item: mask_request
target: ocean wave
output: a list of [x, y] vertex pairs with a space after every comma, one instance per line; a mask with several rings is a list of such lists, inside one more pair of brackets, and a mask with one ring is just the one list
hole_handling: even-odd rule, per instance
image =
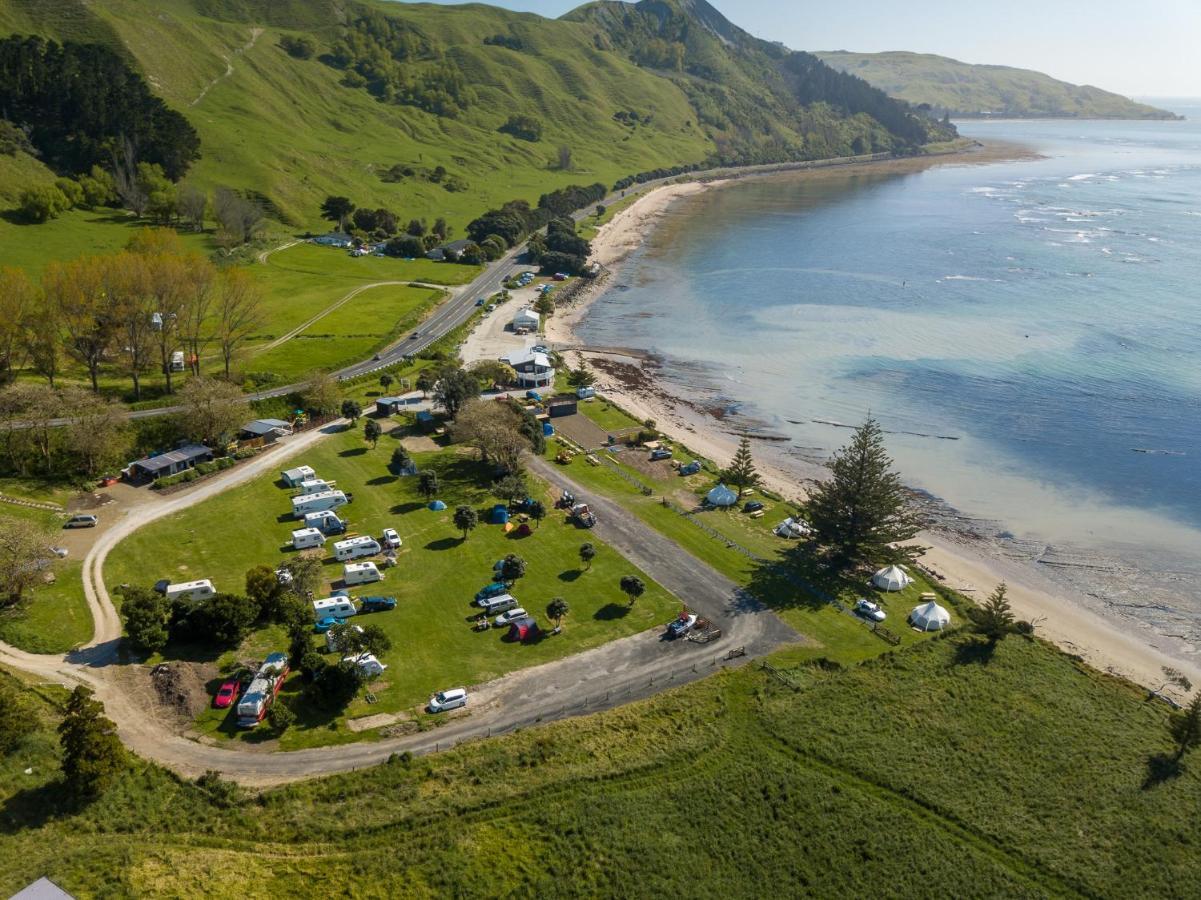
[[1067, 179], [1070, 182], [1075, 182], [1082, 181], [1098, 177], [1098, 175], [1094, 173], [1086, 173], [1072, 176]]
[[937, 282], [950, 281], [984, 282], [1003, 283], [1003, 279], [990, 278], [958, 274], [953, 274], [944, 276], [936, 280]]

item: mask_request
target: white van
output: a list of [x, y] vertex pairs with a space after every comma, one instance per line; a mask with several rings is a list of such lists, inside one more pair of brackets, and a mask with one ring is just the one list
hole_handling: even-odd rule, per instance
[[480, 605], [486, 614], [491, 615], [517, 608], [519, 604], [516, 598], [508, 593], [485, 599], [480, 601]]
[[311, 466], [304, 465], [281, 472], [281, 478], [288, 487], [295, 487], [307, 480], [311, 480], [316, 478], [315, 470]]
[[181, 351], [177, 350], [172, 353], [170, 363], [170, 371], [174, 373], [183, 372], [185, 369], [185, 354]]
[[326, 491], [293, 498], [292, 502], [293, 518], [302, 519], [309, 513], [336, 509], [345, 505], [349, 502], [345, 493], [341, 491]]
[[185, 599], [196, 601], [208, 599], [216, 595], [215, 588], [209, 579], [167, 585], [165, 595], [168, 600]]
[[300, 496], [307, 496], [334, 490], [333, 484], [322, 479], [315, 479], [305, 480], [298, 485]]
[[292, 544], [295, 550], [300, 550], [307, 549], [324, 545], [326, 541], [326, 537], [320, 529], [310, 527], [292, 531]]
[[437, 693], [431, 697], [428, 706], [428, 710], [433, 713], [459, 708], [467, 705], [467, 691], [463, 688], [456, 688]]
[[380, 544], [375, 538], [368, 536], [359, 536], [334, 543], [333, 547], [335, 559], [345, 561], [379, 554], [383, 550]]
[[353, 616], [357, 613], [357, 609], [349, 597], [332, 597], [327, 599], [315, 600], [312, 605], [315, 623], [329, 617], [343, 619]]
[[383, 580], [383, 575], [372, 561], [363, 563], [347, 563], [344, 567], [343, 583], [348, 586], [372, 583]]

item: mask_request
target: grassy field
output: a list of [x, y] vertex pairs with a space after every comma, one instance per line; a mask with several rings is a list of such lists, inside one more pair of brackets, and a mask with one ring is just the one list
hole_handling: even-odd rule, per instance
[[77, 811], [65, 807], [55, 786], [57, 750], [52, 730], [61, 694], [30, 686], [43, 727], [0, 763], [0, 806], [3, 812], [0, 888], [12, 891], [45, 873], [76, 895], [279, 897], [306, 893], [337, 869], [340, 892], [350, 896], [882, 896], [1187, 898], [1201, 875], [1201, 757], [1192, 756], [1179, 778], [1148, 783], [1148, 760], [1166, 751], [1164, 707], [1040, 643], [1010, 637], [986, 660], [952, 636], [847, 669], [798, 668], [784, 671], [793, 689], [754, 667], [731, 672], [608, 713], [532, 729], [432, 756], [270, 791], [257, 798], [213, 794], [149, 765], [135, 764], [100, 801]]
[[[677, 611], [677, 603], [649, 578], [602, 545], [590, 571], [581, 571], [577, 548], [590, 537], [565, 523], [561, 514], [550, 516], [527, 538], [513, 538], [496, 526], [482, 524], [463, 542], [450, 519], [456, 504], [468, 503], [484, 511], [497, 501], [489, 494], [487, 474], [475, 460], [453, 450], [414, 453], [419, 467], [439, 472], [448, 511], [431, 512], [417, 493], [416, 479], [392, 477], [386, 467], [398, 436], [390, 434], [373, 450], [363, 441], [361, 426], [329, 439], [300, 459], [356, 496], [353, 504], [341, 511], [355, 533], [378, 535], [385, 526], [395, 527], [405, 543], [396, 568], [388, 571], [385, 582], [352, 591], [356, 596], [382, 593], [398, 597], [398, 610], [369, 617], [387, 631], [395, 646], [383, 659], [393, 668], [373, 690], [379, 702], [355, 701], [346, 717], [406, 710], [426, 699], [433, 691], [460, 683], [478, 684], [515, 669], [562, 657], [662, 623]], [[245, 570], [256, 564], [278, 565], [288, 558], [290, 495], [270, 476], [235, 489], [134, 534], [111, 553], [104, 571], [106, 584], [150, 584], [159, 579], [211, 578], [219, 590], [241, 591]], [[473, 633], [468, 624], [475, 592], [491, 580], [492, 564], [509, 552], [524, 557], [529, 571], [512, 592], [544, 625], [546, 604], [556, 595], [565, 598], [572, 608], [561, 636], [526, 645], [502, 643], [500, 631]], [[299, 726], [283, 736], [285, 747], [356, 739], [344, 727], [344, 716], [333, 719], [309, 711]], [[269, 629], [252, 637], [244, 647], [215, 657], [219, 669], [230, 669], [237, 661], [287, 646], [281, 630]], [[649, 586], [647, 592], [628, 613], [617, 582], [625, 574], [640, 574]], [[208, 712], [197, 725], [203, 732], [236, 734], [224, 716]], [[342, 566], [329, 557], [326, 570], [330, 584], [340, 579]]]

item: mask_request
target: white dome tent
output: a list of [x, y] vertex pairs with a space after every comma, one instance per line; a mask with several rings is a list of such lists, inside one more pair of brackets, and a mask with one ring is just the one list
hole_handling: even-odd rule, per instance
[[949, 612], [935, 601], [931, 595], [925, 594], [922, 599], [930, 598], [912, 610], [909, 616], [909, 623], [918, 630], [923, 632], [938, 631], [948, 626], [951, 620]]
[[878, 589], [890, 592], [900, 591], [912, 583], [913, 579], [902, 569], [896, 565], [891, 565], [875, 573], [870, 581]]
[[734, 505], [738, 500], [738, 494], [726, 486], [722, 483], [713, 488], [708, 494], [706, 499], [709, 504], [715, 507], [728, 507]]

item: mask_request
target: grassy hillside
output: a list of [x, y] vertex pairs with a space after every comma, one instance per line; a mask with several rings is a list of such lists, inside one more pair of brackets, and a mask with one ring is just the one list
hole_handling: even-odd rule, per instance
[[1173, 119], [1173, 114], [1095, 87], [1073, 85], [1034, 71], [996, 65], [972, 65], [942, 56], [906, 52], [864, 53], [837, 51], [814, 54], [835, 68], [861, 77], [893, 96], [917, 105], [928, 104], [938, 112], [949, 111], [952, 116], [973, 116], [987, 114], [1002, 116], [1143, 119]]
[[[57, 693], [38, 700], [41, 728], [0, 764], [3, 823], [0, 888], [11, 891], [45, 873], [76, 894], [273, 897], [305, 894], [337, 873], [338, 891], [348, 896], [1012, 896], [1191, 897], [1200, 874], [1201, 758], [1192, 757], [1183, 776], [1147, 784], [1147, 758], [1164, 751], [1164, 709], [1121, 683], [1085, 669], [1046, 646], [1011, 637], [985, 662], [952, 636], [848, 670], [786, 669], [795, 690], [756, 668], [721, 675], [628, 708], [473, 744], [454, 751], [247, 797], [185, 784], [152, 766], [137, 764], [96, 805], [74, 812], [61, 807], [55, 787]], [[51, 689], [28, 687], [31, 700]]]

